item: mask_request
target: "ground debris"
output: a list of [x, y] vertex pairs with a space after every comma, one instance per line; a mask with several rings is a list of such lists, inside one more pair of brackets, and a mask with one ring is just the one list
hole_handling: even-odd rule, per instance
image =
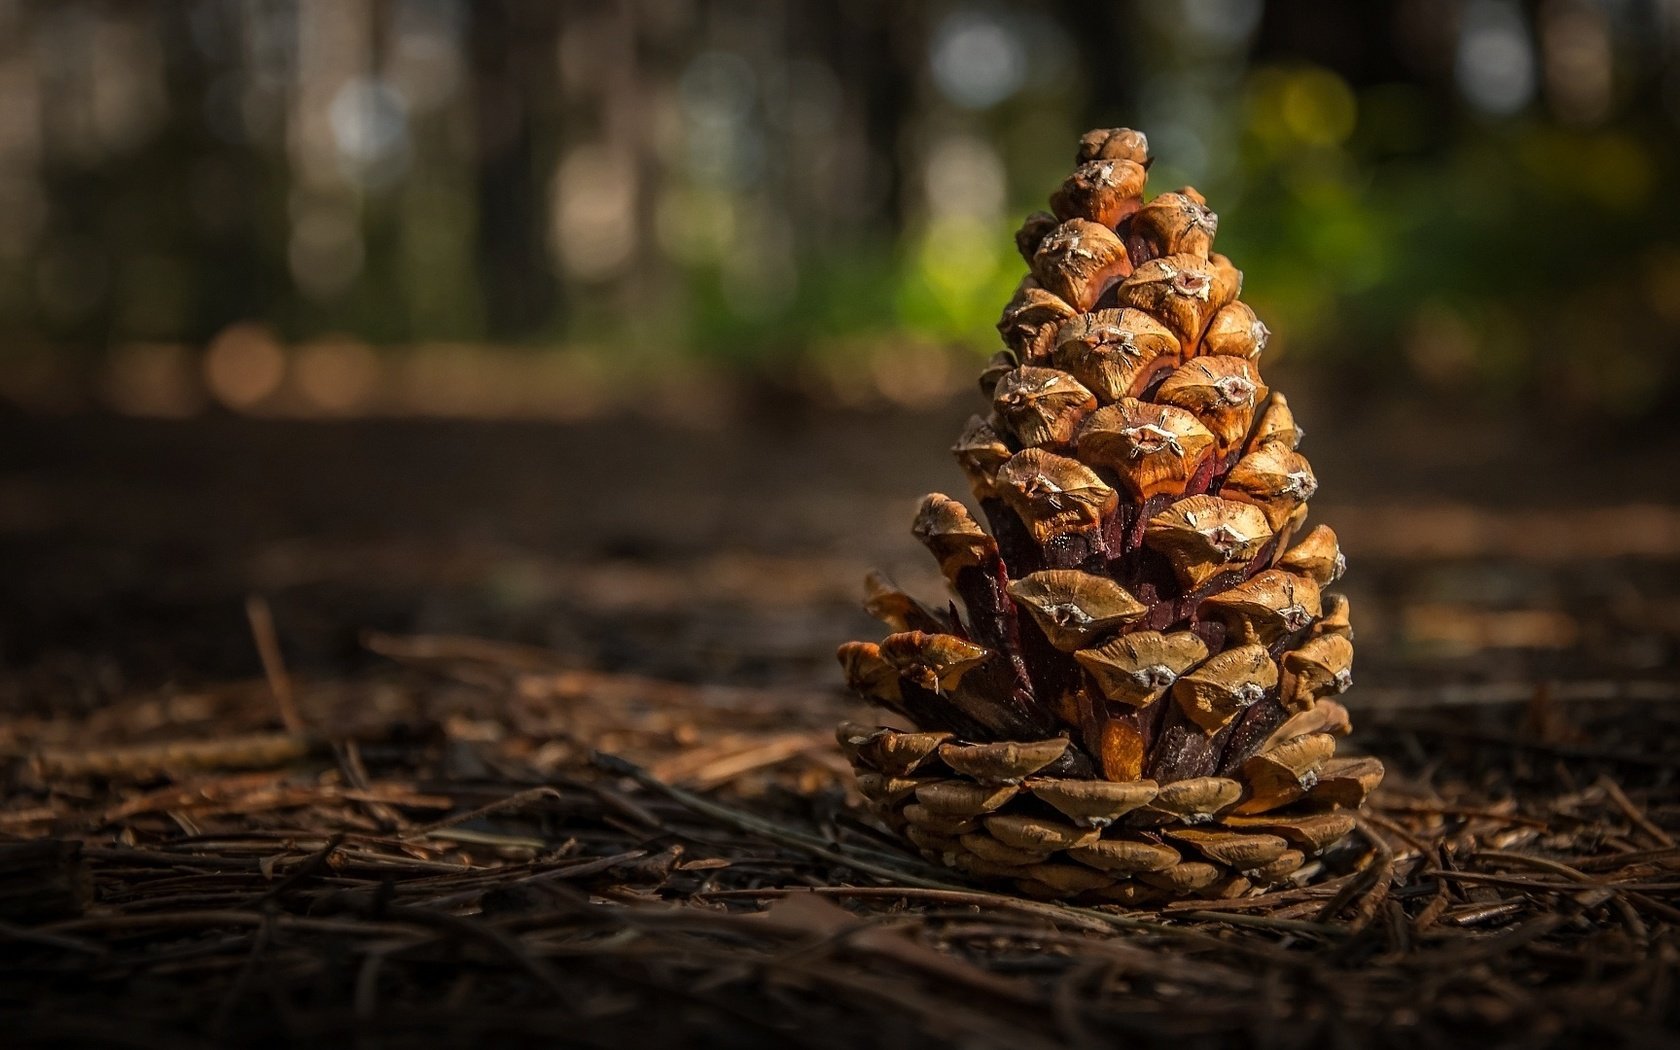
[[1680, 953], [1680, 795], [1672, 774], [1680, 717], [1622, 703], [1572, 704], [1531, 734], [1514, 707], [1368, 711], [1360, 742], [1397, 771], [1347, 849], [1320, 864], [1316, 880], [1260, 897], [1185, 902], [1154, 910], [1072, 907], [956, 884], [880, 834], [847, 795], [849, 773], [823, 735], [845, 712], [841, 699], [775, 688], [719, 688], [554, 669], [538, 652], [463, 639], [383, 638], [373, 644], [397, 663], [357, 679], [284, 682], [299, 729], [280, 731], [272, 666], [268, 679], [180, 697], [142, 695], [82, 716], [16, 720], [7, 728], [0, 826], [0, 893], [52, 895], [55, 907], [0, 916], [0, 1006], [19, 1045], [72, 1041], [155, 1045], [238, 1040], [256, 1045], [378, 1034], [382, 1045], [619, 1045], [1064, 1047], [1150, 1041], [1303, 1045], [1353, 1040], [1377, 1028], [1399, 1041], [1452, 1045], [1635, 1040], [1680, 1024], [1669, 990]]

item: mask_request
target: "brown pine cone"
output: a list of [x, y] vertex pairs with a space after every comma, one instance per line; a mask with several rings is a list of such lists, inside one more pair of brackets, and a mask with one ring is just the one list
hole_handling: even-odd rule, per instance
[[1242, 274], [1210, 247], [1219, 221], [1193, 188], [1142, 199], [1148, 147], [1141, 132], [1110, 128], [1082, 137], [1074, 174], [1016, 238], [1032, 269], [998, 324], [1006, 346], [981, 376], [991, 411], [972, 418], [952, 449], [991, 528], [984, 531], [961, 502], [935, 493], [924, 498], [912, 531], [933, 552], [967, 614], [931, 610], [875, 575], [866, 606], [895, 632], [879, 643], [849, 642], [838, 651], [851, 689], [917, 727], [912, 731], [844, 724], [838, 737], [876, 814], [930, 859], [1034, 895], [1139, 903], [1179, 896], [1239, 896], [1307, 875], [1311, 860], [1350, 833], [1356, 811], [1384, 774], [1376, 759], [1334, 757], [1350, 721], [1335, 697], [1349, 686], [1352, 649], [1346, 598], [1321, 591], [1344, 570], [1334, 533], [1322, 525], [1305, 532], [1306, 502], [1317, 486], [1286, 399], [1267, 389], [1257, 366], [1269, 332], [1239, 296]]

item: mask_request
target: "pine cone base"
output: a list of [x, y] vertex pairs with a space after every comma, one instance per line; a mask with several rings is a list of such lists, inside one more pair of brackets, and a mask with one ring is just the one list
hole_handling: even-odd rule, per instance
[[987, 744], [964, 743], [946, 734], [844, 724], [836, 734], [872, 812], [928, 860], [1033, 897], [1142, 905], [1183, 897], [1231, 898], [1296, 880], [1309, 863], [1343, 840], [1355, 825], [1355, 810], [1383, 775], [1380, 764], [1369, 758], [1326, 759], [1290, 774], [1295, 790], [1272, 808], [1257, 805], [1253, 784], [1233, 777], [1197, 777], [1161, 784], [1147, 779], [1125, 782], [1041, 775], [1069, 748], [1067, 738]]
[[952, 448], [990, 531], [959, 501], [938, 493], [925, 496], [911, 530], [932, 552], [961, 607], [928, 608], [878, 575], [869, 578], [867, 608], [894, 632], [880, 642], [847, 642], [838, 654], [851, 688], [918, 731], [842, 726], [840, 740], [877, 815], [930, 859], [1033, 895], [1141, 902], [1166, 896], [1235, 896], [1309, 874], [1312, 860], [1350, 832], [1355, 812], [1383, 775], [1376, 759], [1335, 757], [1336, 741], [1351, 725], [1336, 697], [1351, 684], [1352, 634], [1346, 598], [1325, 590], [1345, 569], [1336, 536], [1326, 525], [1306, 530], [1307, 501], [1318, 488], [1288, 402], [1265, 384], [1258, 365], [1270, 332], [1240, 296], [1243, 275], [1211, 246], [1219, 220], [1191, 187], [1142, 200], [1149, 160], [1143, 135], [1113, 128], [1082, 137], [1073, 174], [1015, 238], [1030, 270], [997, 325], [1005, 346], [980, 376], [991, 411], [972, 417]]

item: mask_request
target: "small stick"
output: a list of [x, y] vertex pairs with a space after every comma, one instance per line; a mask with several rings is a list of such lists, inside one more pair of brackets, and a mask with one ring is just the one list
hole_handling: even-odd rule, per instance
[[29, 927], [18, 926], [0, 919], [0, 943], [18, 942], [38, 944], [94, 956], [106, 955], [108, 950], [105, 946], [82, 939]]
[[274, 768], [306, 757], [316, 749], [318, 742], [301, 733], [284, 732], [188, 741], [167, 741], [163, 743], [76, 751], [49, 750], [39, 753], [34, 760], [37, 769], [43, 776], [131, 776], [217, 769]]
[[[353, 788], [365, 791], [371, 787], [371, 782], [362, 758], [359, 745], [352, 738], [334, 742], [333, 749], [340, 769], [349, 785]], [[355, 798], [373, 818], [387, 829], [400, 828], [405, 822], [401, 814], [392, 807], [375, 798]]]
[[305, 725], [296, 705], [290, 677], [285, 666], [270, 606], [261, 595], [253, 594], [246, 599], [246, 611], [257, 650], [283, 726], [292, 734], [302, 734], [305, 730]]
[[1363, 821], [1356, 826], [1371, 845], [1377, 859], [1345, 885], [1317, 914], [1314, 921], [1321, 924], [1328, 923], [1346, 906], [1358, 900], [1351, 926], [1356, 933], [1371, 921], [1376, 909], [1386, 897], [1393, 872], [1394, 855], [1389, 844]]
[[1485, 859], [1502, 861], [1556, 874], [1586, 885], [1600, 885], [1600, 880], [1566, 864], [1546, 858], [1501, 849], [1480, 849], [1471, 855], [1472, 859]]
[[564, 799], [562, 793], [552, 787], [540, 786], [521, 791], [468, 811], [452, 815], [431, 823], [406, 830], [398, 836], [399, 841], [429, 836], [463, 823], [504, 810], [518, 807], [543, 799]]
[[1173, 913], [1175, 918], [1234, 925], [1242, 925], [1318, 936], [1343, 937], [1352, 932], [1347, 926], [1331, 923], [1282, 918], [1269, 915], [1209, 909], [1188, 909]]
[[1604, 776], [1599, 779], [1599, 785], [1622, 813], [1662, 847], [1671, 849], [1675, 847], [1675, 840], [1658, 826], [1639, 808], [1632, 801], [1612, 778]]

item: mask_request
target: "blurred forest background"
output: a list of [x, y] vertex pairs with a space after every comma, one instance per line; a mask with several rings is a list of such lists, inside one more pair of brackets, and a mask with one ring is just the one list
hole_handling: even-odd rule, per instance
[[572, 418], [734, 374], [844, 402], [941, 400], [968, 383], [996, 339], [990, 327], [1022, 270], [1010, 233], [1064, 175], [1083, 128], [1122, 124], [1146, 129], [1155, 149], [1154, 190], [1195, 183], [1222, 215], [1220, 245], [1248, 273], [1248, 298], [1276, 331], [1273, 357], [1367, 389], [1447, 391], [1508, 408], [1537, 398], [1586, 413], [1649, 416], [1680, 386], [1680, 211], [1671, 198], [1680, 161], [1680, 3], [1675, 0], [1428, 0], [1333, 5], [1300, 0], [1161, 0], [1149, 3], [662, 0], [617, 3], [520, 0], [0, 0], [0, 399], [33, 411], [101, 406], [143, 416], [192, 416], [216, 405], [257, 414]]

